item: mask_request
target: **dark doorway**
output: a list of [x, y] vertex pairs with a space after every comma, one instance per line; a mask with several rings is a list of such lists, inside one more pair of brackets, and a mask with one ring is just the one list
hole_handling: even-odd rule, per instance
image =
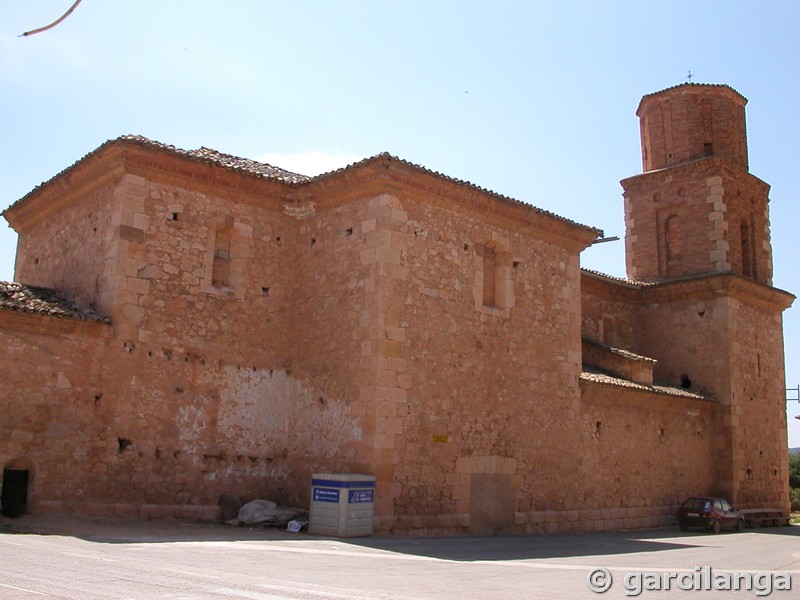
[[11, 518], [16, 518], [22, 515], [26, 512], [28, 489], [29, 473], [27, 469], [3, 468], [2, 492], [0, 499], [0, 513], [5, 516]]

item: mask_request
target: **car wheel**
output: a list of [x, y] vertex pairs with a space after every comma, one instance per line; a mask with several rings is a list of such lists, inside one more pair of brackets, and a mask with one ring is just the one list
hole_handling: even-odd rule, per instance
[[737, 523], [736, 526], [736, 530], [737, 532], [741, 532], [744, 528], [744, 519], [740, 519]]
[[712, 523], [710, 528], [712, 532], [716, 534], [720, 532], [721, 526], [720, 520], [716, 520]]

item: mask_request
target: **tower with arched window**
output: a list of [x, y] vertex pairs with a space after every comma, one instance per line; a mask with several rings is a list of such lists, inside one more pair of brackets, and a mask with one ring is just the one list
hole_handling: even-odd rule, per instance
[[749, 173], [745, 118], [746, 99], [729, 86], [686, 83], [642, 97], [636, 113], [640, 120], [643, 173], [623, 180], [626, 232], [626, 265], [629, 279], [645, 283], [639, 303], [636, 353], [655, 359], [654, 378], [700, 391], [720, 404], [721, 416], [715, 436], [714, 482], [706, 491], [725, 496], [744, 508], [765, 505], [788, 506], [786, 420], [784, 405], [784, 374], [781, 315], [794, 298], [772, 287], [772, 256], [768, 216], [769, 185]]
[[735, 273], [769, 285], [773, 276], [768, 216], [768, 185], [749, 173], [745, 120], [745, 98], [728, 86], [687, 83], [644, 96], [636, 112], [640, 120], [643, 165], [644, 173], [624, 180], [627, 270], [631, 280], [660, 281], [704, 274]]

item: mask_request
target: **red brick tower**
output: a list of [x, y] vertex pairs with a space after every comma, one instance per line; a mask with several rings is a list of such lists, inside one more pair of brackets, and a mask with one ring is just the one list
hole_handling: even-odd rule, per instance
[[772, 262], [768, 215], [768, 185], [749, 173], [744, 108], [747, 100], [729, 86], [687, 83], [644, 96], [639, 105], [644, 173], [623, 180], [626, 228], [626, 259], [628, 276], [634, 280], [657, 283], [647, 287], [640, 309], [638, 353], [656, 359], [655, 378], [697, 391], [720, 404], [718, 427], [714, 437], [714, 484], [701, 492], [724, 495], [742, 509], [766, 506], [788, 509], [788, 468], [784, 390], [782, 314], [795, 297], [771, 286]]
[[688, 83], [644, 96], [637, 111], [640, 121], [644, 173], [623, 181], [625, 201], [627, 272], [632, 280], [657, 281], [711, 273], [736, 273], [769, 285], [773, 275], [768, 223], [768, 185], [749, 173], [744, 108], [747, 100], [727, 85], [692, 84]]

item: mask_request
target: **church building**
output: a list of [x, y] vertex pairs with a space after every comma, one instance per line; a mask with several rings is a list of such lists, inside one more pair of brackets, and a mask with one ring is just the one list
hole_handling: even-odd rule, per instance
[[418, 534], [548, 533], [653, 527], [673, 523], [675, 510], [687, 495], [722, 495], [738, 508], [789, 508], [782, 315], [795, 296], [773, 287], [767, 184], [748, 172], [744, 97], [728, 86], [686, 83], [645, 96], [639, 104], [644, 172], [623, 180], [627, 279], [581, 269], [580, 252], [603, 237], [598, 230], [384, 153], [315, 178], [205, 148], [184, 150], [132, 135], [110, 140], [6, 209], [2, 215], [19, 235], [14, 282], [0, 282], [0, 459], [3, 514], [26, 512], [218, 519], [220, 494], [308, 507], [311, 473], [362, 473], [376, 476], [374, 530]]

